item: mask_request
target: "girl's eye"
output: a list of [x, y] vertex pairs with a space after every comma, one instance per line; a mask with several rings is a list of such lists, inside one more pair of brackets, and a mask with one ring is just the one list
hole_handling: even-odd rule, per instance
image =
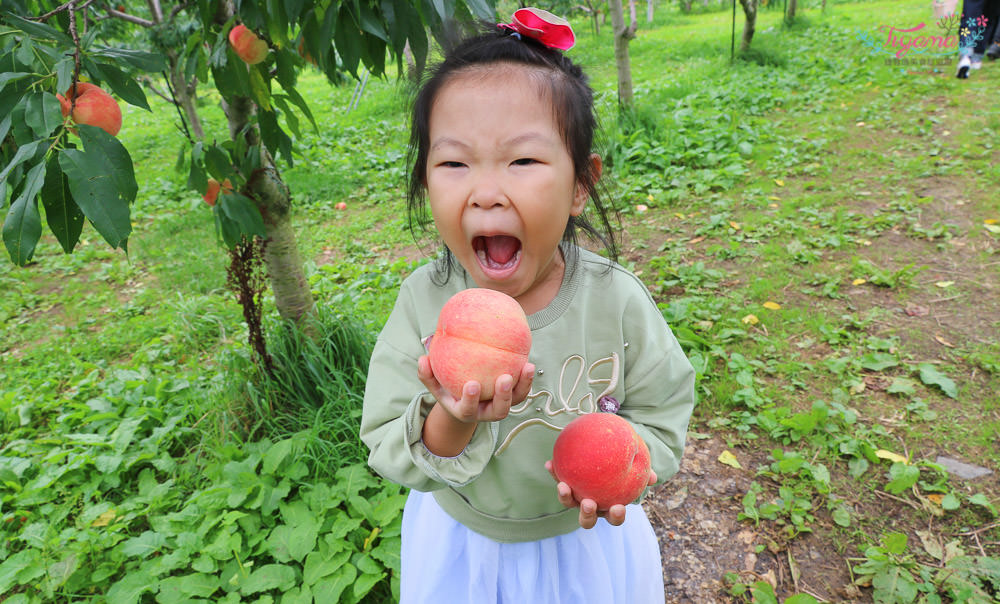
[[513, 165], [524, 166], [529, 165], [537, 163], [535, 159], [531, 158], [520, 158], [511, 163], [515, 164]]
[[460, 162], [454, 161], [443, 161], [440, 165], [447, 168], [459, 168], [464, 166], [464, 164]]

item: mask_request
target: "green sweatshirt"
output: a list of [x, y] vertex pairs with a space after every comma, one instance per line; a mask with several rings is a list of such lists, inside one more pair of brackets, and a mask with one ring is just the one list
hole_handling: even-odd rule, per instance
[[533, 541], [567, 533], [578, 528], [578, 510], [566, 508], [557, 500], [556, 483], [545, 468], [560, 429], [579, 415], [597, 411], [597, 401], [606, 394], [621, 402], [620, 415], [631, 422], [649, 447], [653, 469], [661, 482], [677, 473], [695, 397], [693, 369], [644, 285], [627, 270], [581, 247], [574, 270], [567, 268], [557, 297], [544, 309], [527, 317], [533, 339], [529, 359], [537, 368], [530, 395], [501, 421], [479, 423], [467, 448], [456, 457], [442, 458], [428, 451], [421, 440], [423, 422], [435, 401], [417, 377], [417, 358], [426, 353], [422, 340], [434, 333], [440, 309], [455, 292], [477, 286], [460, 267], [442, 287], [432, 282], [434, 264], [421, 266], [403, 282], [393, 310], [375, 346], [368, 373], [360, 435], [370, 450], [369, 465], [383, 477], [418, 491], [432, 491], [441, 508], [470, 529], [499, 542]]

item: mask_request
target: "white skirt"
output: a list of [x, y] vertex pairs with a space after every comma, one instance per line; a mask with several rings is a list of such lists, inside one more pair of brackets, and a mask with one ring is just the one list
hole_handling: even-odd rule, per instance
[[500, 543], [474, 532], [455, 520], [442, 509], [430, 493], [411, 491], [405, 506], [402, 522], [401, 573], [401, 604], [663, 604], [664, 590], [659, 545], [644, 510], [638, 505], [627, 505], [626, 522], [616, 528], [601, 518], [593, 529], [579, 529], [567, 534], [537, 541], [513, 543]]

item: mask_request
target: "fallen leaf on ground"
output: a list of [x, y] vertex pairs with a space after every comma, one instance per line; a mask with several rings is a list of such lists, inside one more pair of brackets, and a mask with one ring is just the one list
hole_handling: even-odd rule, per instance
[[852, 285], [861, 285], [867, 282], [866, 279], [861, 278], [857, 278], [852, 281]]
[[946, 347], [950, 348], [954, 348], [956, 346], [939, 335], [935, 335], [934, 338], [937, 342]]
[[734, 454], [727, 450], [725, 450], [719, 455], [718, 460], [721, 463], [733, 467], [737, 469], [742, 469], [741, 465], [737, 459]]
[[729, 225], [735, 230], [740, 230], [742, 226], [738, 223], [730, 220]]
[[777, 186], [782, 187], [785, 185], [784, 181], [780, 179], [774, 179], [774, 182]]
[[904, 310], [904, 313], [909, 316], [925, 316], [929, 314], [929, 308], [925, 306], [910, 303]]
[[698, 242], [704, 241], [706, 237], [704, 236], [700, 236], [692, 239], [688, 241], [689, 244], [700, 243]]
[[954, 281], [940, 281], [935, 283], [935, 287], [936, 286], [940, 288], [945, 288], [949, 287], [954, 284]]
[[781, 308], [780, 304], [770, 301], [766, 301], [768, 302], [763, 303], [763, 307], [764, 307], [771, 310], [780, 310]]
[[882, 449], [876, 450], [876, 456], [879, 458], [888, 460], [900, 463], [909, 464], [908, 460], [904, 457], [898, 454]]
[[759, 323], [759, 318], [752, 314], [748, 314], [741, 319], [744, 324], [755, 325]]

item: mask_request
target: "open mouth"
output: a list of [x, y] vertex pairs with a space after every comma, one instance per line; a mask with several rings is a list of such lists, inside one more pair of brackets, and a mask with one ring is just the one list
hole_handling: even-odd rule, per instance
[[492, 279], [501, 279], [507, 277], [515, 271], [521, 258], [521, 242], [515, 237], [507, 235], [496, 235], [492, 236], [477, 236], [473, 238], [472, 245], [480, 266], [486, 275]]

